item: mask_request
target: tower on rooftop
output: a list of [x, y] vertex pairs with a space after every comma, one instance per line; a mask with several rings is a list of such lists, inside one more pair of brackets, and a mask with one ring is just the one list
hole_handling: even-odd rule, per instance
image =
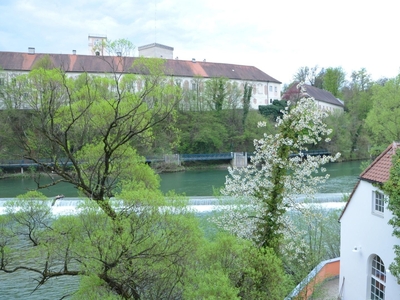
[[96, 34], [89, 34], [88, 37], [88, 41], [89, 53], [92, 55], [104, 55], [104, 52], [103, 43], [107, 41], [107, 37], [106, 35]]

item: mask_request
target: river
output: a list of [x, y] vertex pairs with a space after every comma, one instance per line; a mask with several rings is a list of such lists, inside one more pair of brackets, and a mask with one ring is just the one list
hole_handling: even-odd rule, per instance
[[[0, 299], [33, 299], [37, 300], [48, 299], [58, 299], [63, 295], [75, 289], [78, 283], [78, 278], [73, 278], [66, 280], [63, 278], [51, 280], [33, 294], [31, 293], [35, 286], [32, 275], [25, 272], [19, 272], [16, 274], [10, 275], [0, 272]], [[214, 189], [217, 190], [224, 185], [225, 177], [228, 173], [226, 169], [224, 170], [194, 170], [182, 172], [161, 174], [161, 189], [164, 193], [170, 190], [174, 190], [178, 193], [184, 193], [188, 196], [192, 197], [199, 196], [210, 196], [214, 195]], [[331, 176], [324, 185], [320, 187], [319, 193], [323, 194], [336, 193], [350, 193], [355, 185], [361, 172], [360, 167], [360, 162], [354, 162], [334, 163], [327, 165], [327, 172]], [[13, 198], [19, 194], [25, 193], [28, 189], [34, 189], [36, 185], [32, 178], [9, 178], [0, 180], [0, 198]], [[78, 196], [77, 191], [69, 184], [64, 183], [41, 191], [48, 197], [53, 197], [59, 194], [74, 198]]]
[[[182, 172], [160, 174], [161, 180], [161, 190], [165, 193], [172, 190], [178, 193], [184, 193], [188, 196], [211, 196], [215, 194], [213, 190], [218, 190], [225, 184], [225, 177], [228, 173], [227, 169], [214, 169], [212, 170], [193, 170]], [[327, 172], [330, 176], [326, 183], [319, 188], [319, 193], [350, 193], [354, 187], [361, 172], [360, 165], [360, 161], [351, 161], [353, 162], [331, 163], [326, 166]], [[31, 189], [36, 189], [36, 184], [33, 179], [28, 177], [22, 178], [15, 177], [15, 178], [0, 179], [0, 198], [12, 198], [24, 193]], [[40, 191], [48, 197], [52, 197], [62, 194], [66, 197], [78, 197], [78, 192], [73, 186], [67, 183], [62, 183]], [[50, 183], [50, 178], [43, 178], [42, 183]]]

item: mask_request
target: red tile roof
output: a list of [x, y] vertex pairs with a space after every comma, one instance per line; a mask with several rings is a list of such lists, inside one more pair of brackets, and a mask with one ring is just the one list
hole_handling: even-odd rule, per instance
[[396, 150], [400, 145], [400, 143], [394, 142], [388, 146], [386, 150], [381, 153], [371, 164], [368, 168], [361, 173], [360, 179], [365, 180], [372, 182], [378, 183], [382, 183], [386, 182], [389, 178], [390, 173], [390, 169], [392, 165], [392, 155], [395, 154]]
[[283, 94], [282, 99], [289, 100], [296, 100], [302, 97], [313, 97], [315, 100], [339, 106], [344, 107], [344, 104], [340, 101], [332, 94], [328, 91], [314, 87], [314, 86], [303, 84], [302, 86], [302, 90], [298, 90], [298, 82], [294, 82], [287, 91]]
[[[17, 52], [6, 52], [0, 51], [0, 68], [9, 71], [30, 71], [36, 62], [46, 55], [49, 55], [55, 67], [61, 67], [68, 72], [78, 72], [101, 73], [110, 72], [113, 70], [128, 70], [135, 73], [136, 70], [128, 69], [138, 57], [128, 57], [108, 56], [77, 55], [71, 54], [43, 54], [37, 53], [33, 54]], [[281, 82], [253, 66], [206, 62], [197, 62], [182, 60], [166, 59], [165, 67], [168, 75], [183, 77], [189, 77], [200, 76], [205, 78], [224, 77], [231, 79], [280, 83]], [[119, 63], [122, 59], [123, 64]]]
[[359, 185], [360, 180], [365, 180], [374, 183], [382, 183], [386, 182], [389, 178], [390, 174], [390, 169], [392, 165], [392, 157], [395, 153], [398, 147], [400, 147], [400, 143], [394, 142], [388, 146], [386, 150], [381, 153], [360, 175], [360, 179], [354, 188], [345, 207], [344, 208], [339, 218], [339, 222], [353, 197], [354, 194]]

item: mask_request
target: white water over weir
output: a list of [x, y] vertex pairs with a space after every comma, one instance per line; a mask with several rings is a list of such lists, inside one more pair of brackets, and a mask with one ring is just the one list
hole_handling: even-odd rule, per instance
[[[210, 212], [222, 205], [227, 205], [232, 203], [232, 199], [222, 197], [204, 196], [190, 196], [189, 199], [188, 204], [190, 208], [197, 212]], [[326, 193], [322, 194], [316, 194], [312, 201], [308, 201], [305, 196], [299, 195], [296, 202], [300, 203], [304, 202], [308, 204], [317, 204], [325, 208], [342, 208], [346, 203], [342, 200], [349, 195], [348, 194], [338, 193]], [[62, 198], [54, 201], [51, 207], [52, 211], [55, 215], [63, 215], [74, 214], [79, 204], [82, 203], [82, 199], [78, 198]], [[0, 214], [5, 214], [5, 203], [16, 198], [0, 198]]]

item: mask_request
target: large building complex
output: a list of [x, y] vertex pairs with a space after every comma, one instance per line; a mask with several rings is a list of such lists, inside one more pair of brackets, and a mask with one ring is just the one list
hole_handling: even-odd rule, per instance
[[[173, 77], [175, 82], [181, 85], [184, 90], [192, 90], [197, 88], [198, 79], [207, 80], [214, 78], [224, 77], [228, 79], [230, 83], [236, 83], [241, 91], [246, 83], [252, 86], [251, 108], [258, 109], [258, 105], [264, 105], [271, 104], [273, 100], [280, 100], [281, 90], [281, 82], [255, 67], [251, 66], [240, 65], [224, 63], [218, 63], [202, 61], [173, 59], [173, 48], [165, 45], [155, 43], [139, 47], [139, 56], [148, 57], [160, 57], [165, 59], [165, 67], [167, 75]], [[47, 54], [50, 58], [55, 67], [60, 67], [72, 76], [85, 72], [96, 74], [100, 74], [109, 73], [113, 71], [124, 73], [141, 72], [131, 68], [132, 64], [139, 57], [128, 56], [124, 56], [120, 54], [113, 56], [108, 56], [102, 50], [100, 46], [107, 37], [98, 35], [89, 36], [89, 48], [97, 46], [89, 55], [78, 55], [75, 50], [70, 54], [50, 54], [36, 53], [34, 48], [30, 47], [26, 53], [20, 52], [10, 52], [0, 51], [0, 68], [4, 70], [5, 74], [21, 74], [29, 72], [35, 65], [40, 60]]]

